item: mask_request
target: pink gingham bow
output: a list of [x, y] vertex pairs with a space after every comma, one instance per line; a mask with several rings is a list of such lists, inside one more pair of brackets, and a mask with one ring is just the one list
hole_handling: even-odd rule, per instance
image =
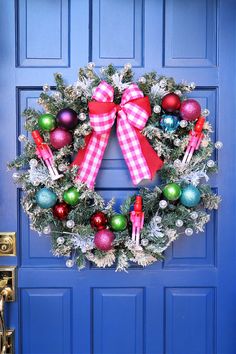
[[144, 179], [151, 179], [157, 169], [160, 169], [163, 163], [152, 148], [146, 139], [140, 132], [144, 127], [151, 113], [150, 103], [148, 97], [144, 97], [143, 93], [136, 84], [131, 84], [123, 93], [120, 105], [116, 105], [113, 101], [114, 97], [114, 91], [113, 87], [103, 80], [95, 90], [92, 97], [94, 101], [88, 102], [90, 122], [93, 132], [86, 138], [86, 145], [84, 149], [79, 151], [73, 163], [80, 166], [77, 177], [77, 180], [87, 184], [88, 188], [93, 188], [102, 160], [108, 141], [111, 129], [115, 120], [117, 114], [117, 135], [120, 146], [127, 165], [129, 169], [132, 181], [136, 185]]

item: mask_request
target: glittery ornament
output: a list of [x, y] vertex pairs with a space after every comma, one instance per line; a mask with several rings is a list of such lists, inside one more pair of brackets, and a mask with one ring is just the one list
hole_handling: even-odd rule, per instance
[[173, 115], [163, 115], [161, 119], [160, 124], [163, 130], [168, 133], [171, 133], [175, 132], [178, 127], [179, 123], [179, 118]]
[[76, 187], [71, 187], [63, 193], [63, 200], [68, 204], [72, 206], [78, 204], [79, 200], [80, 194], [77, 189]]
[[57, 128], [51, 132], [50, 135], [50, 141], [52, 145], [55, 149], [60, 149], [67, 145], [71, 144], [72, 142], [72, 136], [70, 132], [62, 128]]
[[190, 184], [182, 190], [182, 193], [180, 199], [181, 204], [182, 204], [187, 207], [194, 207], [199, 204], [201, 197], [200, 191], [194, 185]]
[[161, 209], [165, 209], [166, 208], [168, 204], [166, 200], [162, 200], [159, 202], [159, 206]]
[[74, 266], [74, 261], [72, 259], [68, 259], [66, 262], [66, 267], [71, 268]]
[[70, 211], [70, 209], [68, 205], [64, 202], [63, 202], [56, 204], [53, 208], [53, 216], [58, 219], [61, 220], [65, 220], [67, 217]]
[[36, 194], [36, 202], [41, 208], [46, 209], [53, 207], [56, 203], [57, 199], [57, 195], [51, 190], [47, 188], [41, 188]]
[[78, 119], [77, 114], [73, 109], [67, 108], [63, 108], [65, 109], [60, 110], [57, 115], [56, 117], [58, 125], [59, 126], [64, 128], [68, 130], [73, 129], [75, 128], [78, 123]]
[[55, 118], [53, 115], [47, 113], [40, 116], [38, 122], [39, 127], [44, 131], [51, 131], [56, 127], [56, 123]]
[[117, 215], [112, 216], [110, 220], [110, 225], [112, 229], [112, 230], [117, 231], [122, 231], [126, 229], [127, 225], [127, 219], [124, 215], [120, 214], [115, 214]]
[[177, 168], [179, 168], [182, 164], [181, 160], [177, 159], [174, 161], [174, 166]]
[[155, 220], [156, 224], [160, 224], [162, 222], [162, 218], [161, 217], [157, 215], [156, 217], [155, 215]]
[[12, 175], [13, 181], [16, 182], [18, 181], [21, 176], [21, 174], [17, 172], [14, 172]]
[[164, 110], [169, 113], [175, 112], [176, 111], [180, 109], [181, 103], [179, 96], [174, 93], [169, 93], [163, 97], [161, 105]]
[[87, 68], [90, 70], [94, 70], [92, 69], [95, 67], [95, 63], [94, 62], [90, 62], [87, 64]]
[[163, 195], [164, 193], [165, 198], [171, 201], [174, 201], [178, 199], [181, 195], [181, 189], [179, 185], [175, 183], [170, 183], [166, 185], [163, 190]]
[[114, 233], [109, 230], [105, 229], [99, 231], [95, 234], [94, 241], [95, 246], [100, 250], [105, 251], [109, 251], [111, 248], [112, 250], [112, 244], [114, 240]]
[[189, 121], [193, 121], [197, 119], [201, 114], [201, 107], [199, 103], [196, 100], [192, 99], [188, 99], [184, 101], [183, 101], [180, 108], [180, 115], [182, 118], [183, 119]]
[[67, 170], [67, 166], [66, 165], [61, 163], [61, 164], [58, 165], [58, 170], [61, 172], [63, 172]]
[[125, 72], [126, 71], [133, 69], [132, 68], [132, 64], [130, 63], [128, 63], [124, 65]]
[[187, 236], [191, 236], [193, 233], [193, 229], [191, 228], [186, 228], [185, 231], [185, 235]]
[[108, 221], [107, 217], [103, 212], [99, 211], [93, 214], [90, 219], [90, 224], [93, 229], [97, 230], [101, 230], [106, 228]]

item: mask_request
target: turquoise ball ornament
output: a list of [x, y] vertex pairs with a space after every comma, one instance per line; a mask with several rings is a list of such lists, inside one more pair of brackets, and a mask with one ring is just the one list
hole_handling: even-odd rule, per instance
[[160, 123], [161, 126], [163, 130], [167, 133], [174, 133], [178, 127], [179, 125], [179, 121], [178, 117], [177, 117], [173, 115], [162, 115], [162, 117]]
[[198, 205], [200, 201], [201, 197], [201, 194], [197, 187], [193, 186], [195, 185], [190, 184], [182, 190], [182, 193], [180, 199], [181, 204], [187, 207], [194, 207]]
[[181, 189], [179, 185], [175, 183], [170, 183], [166, 185], [163, 190], [163, 194], [167, 200], [171, 201], [175, 201], [179, 199], [181, 195]]
[[53, 207], [56, 204], [57, 200], [57, 195], [51, 190], [47, 188], [41, 188], [36, 194], [36, 202], [41, 208], [46, 209]]
[[110, 221], [110, 225], [113, 231], [124, 231], [126, 229], [127, 225], [127, 219], [124, 215], [120, 214], [115, 214], [115, 215], [111, 217]]

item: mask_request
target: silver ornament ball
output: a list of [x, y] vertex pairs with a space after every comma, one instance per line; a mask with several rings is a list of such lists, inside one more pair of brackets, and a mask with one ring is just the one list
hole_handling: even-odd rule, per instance
[[62, 245], [64, 243], [65, 239], [62, 237], [58, 237], [57, 239], [57, 243], [58, 245]]
[[143, 84], [147, 83], [146, 82], [146, 78], [144, 77], [140, 77], [138, 81]]
[[80, 113], [78, 117], [80, 121], [82, 121], [86, 120], [86, 114], [84, 113]]
[[159, 114], [161, 111], [161, 106], [157, 105], [155, 105], [153, 109], [154, 113]]
[[198, 213], [196, 211], [192, 211], [194, 212], [191, 212], [190, 217], [194, 220], [196, 220], [198, 217]]
[[69, 228], [73, 228], [75, 225], [75, 224], [74, 220], [69, 220], [66, 222], [66, 226]]
[[142, 239], [141, 241], [141, 245], [145, 247], [149, 244], [149, 240], [147, 239]]
[[186, 228], [185, 231], [185, 235], [187, 236], [191, 236], [193, 233], [193, 229], [191, 228]]
[[94, 70], [92, 69], [95, 67], [95, 63], [94, 62], [90, 62], [87, 64], [87, 68], [90, 70]]
[[21, 134], [18, 136], [18, 140], [21, 142], [26, 142], [27, 141], [27, 137], [25, 135]]
[[159, 203], [159, 205], [161, 209], [165, 209], [166, 208], [168, 204], [166, 200], [161, 200]]
[[155, 218], [155, 222], [158, 224], [160, 224], [162, 222], [162, 218], [160, 216], [156, 216]]
[[131, 70], [132, 68], [132, 64], [130, 63], [128, 63], [124, 65], [124, 68], [127, 72], [127, 70]]
[[36, 180], [33, 180], [32, 184], [34, 184], [32, 185], [36, 187], [39, 186], [40, 182], [38, 179], [34, 179]]
[[182, 163], [181, 160], [177, 159], [174, 161], [174, 165], [176, 168], [181, 167]]
[[187, 127], [188, 123], [186, 120], [181, 120], [179, 124], [181, 128], [183, 128]]
[[217, 141], [215, 144], [215, 148], [217, 149], [221, 149], [223, 147], [223, 143], [221, 141]]
[[207, 167], [211, 168], [215, 166], [215, 162], [213, 160], [209, 160], [208, 162], [207, 160]]
[[204, 109], [203, 111], [202, 109], [201, 115], [205, 117], [209, 116], [210, 112], [208, 109]]
[[174, 145], [178, 147], [179, 145], [180, 147], [181, 142], [182, 141], [178, 138], [174, 140]]
[[177, 219], [179, 220], [176, 220], [176, 227], [182, 227], [183, 225], [183, 221], [181, 219]]
[[65, 164], [62, 163], [58, 165], [58, 169], [61, 173], [62, 172], [66, 171], [67, 167]]
[[13, 181], [17, 182], [21, 176], [21, 174], [17, 172], [14, 172], [12, 175]]
[[71, 268], [74, 266], [74, 261], [72, 259], [68, 259], [66, 262], [66, 267]]
[[51, 230], [50, 226], [49, 225], [43, 228], [43, 233], [46, 234], [50, 234]]
[[30, 167], [36, 167], [38, 165], [38, 161], [35, 159], [31, 159], [29, 162]]

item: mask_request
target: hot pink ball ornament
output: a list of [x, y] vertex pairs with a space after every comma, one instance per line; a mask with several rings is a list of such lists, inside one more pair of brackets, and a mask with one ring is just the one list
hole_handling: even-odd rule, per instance
[[113, 232], [109, 231], [111, 230], [104, 229], [99, 231], [95, 234], [94, 241], [95, 246], [100, 250], [105, 251], [109, 251], [111, 248], [112, 250], [112, 244], [115, 238]]
[[59, 149], [67, 145], [71, 144], [72, 140], [72, 136], [71, 133], [62, 128], [57, 128], [51, 132], [50, 135], [50, 140], [51, 144], [55, 149]]
[[183, 101], [180, 108], [180, 114], [181, 118], [187, 121], [193, 121], [197, 119], [201, 114], [201, 107], [199, 103], [196, 100], [192, 99], [188, 99], [184, 101]]

